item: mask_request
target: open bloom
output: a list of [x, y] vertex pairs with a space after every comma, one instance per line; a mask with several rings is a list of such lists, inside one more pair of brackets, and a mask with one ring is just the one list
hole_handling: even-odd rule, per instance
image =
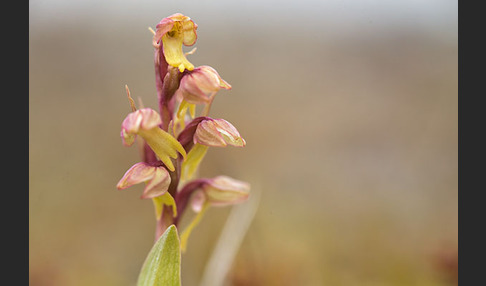
[[232, 86], [221, 78], [215, 69], [209, 66], [201, 66], [196, 68], [192, 71], [185, 74], [181, 79], [179, 88], [174, 95], [184, 98], [182, 99], [191, 104], [196, 104], [209, 103], [211, 99], [211, 96], [223, 88], [229, 90]]
[[182, 49], [182, 45], [191, 46], [197, 41], [197, 25], [190, 18], [179, 13], [177, 13], [161, 20], [161, 21], [156, 27], [156, 31], [153, 37], [153, 44], [156, 49], [160, 48], [161, 41], [162, 44], [163, 53], [168, 64], [179, 69], [180, 73], [186, 69], [190, 71], [194, 69], [194, 65], [187, 60]]
[[128, 146], [132, 145], [135, 139], [136, 135], [140, 135], [147, 143], [159, 158], [167, 167], [170, 171], [174, 171], [175, 168], [170, 158], [176, 159], [179, 153], [186, 159], [186, 152], [180, 143], [168, 133], [160, 128], [161, 119], [158, 113], [152, 109], [148, 108], [142, 108], [144, 109], [137, 110], [129, 114], [122, 123], [121, 135], [124, 145]]
[[144, 162], [140, 162], [132, 166], [124, 175], [118, 183], [117, 186], [118, 189], [122, 190], [139, 183], [147, 183], [143, 193], [141, 197], [145, 199], [146, 198], [154, 198], [163, 195], [167, 191], [170, 184], [171, 180], [170, 176], [167, 170], [163, 167], [159, 166], [160, 167], [152, 166]]

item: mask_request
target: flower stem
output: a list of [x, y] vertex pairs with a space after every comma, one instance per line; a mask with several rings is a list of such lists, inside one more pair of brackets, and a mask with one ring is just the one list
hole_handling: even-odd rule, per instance
[[159, 97], [159, 106], [162, 122], [161, 128], [167, 132], [169, 124], [172, 119], [174, 111], [174, 102], [172, 99], [175, 92], [178, 89], [180, 80], [182, 75], [177, 68], [173, 68], [172, 66], [168, 66], [168, 69], [163, 81], [162, 86]]
[[173, 224], [173, 215], [172, 208], [170, 207], [164, 206], [162, 209], [162, 213], [160, 218], [159, 218], [156, 222], [155, 242], [156, 242], [169, 226]]

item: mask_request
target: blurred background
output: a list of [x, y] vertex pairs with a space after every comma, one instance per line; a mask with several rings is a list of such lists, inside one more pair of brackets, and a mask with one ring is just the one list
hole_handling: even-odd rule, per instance
[[[236, 126], [247, 142], [246, 148], [210, 149], [201, 167], [200, 177], [211, 177], [224, 174], [250, 183], [258, 208], [227, 275], [225, 285], [457, 285], [458, 195], [458, 119], [458, 34], [457, 1], [444, 0], [412, 1], [333, 0], [275, 1], [211, 1], [207, 0], [187, 1], [31, 0], [29, 40], [29, 131], [30, 285], [135, 285], [140, 268], [153, 242], [155, 222], [152, 201], [139, 199], [143, 185], [118, 192], [115, 186], [126, 170], [140, 159], [137, 147], [123, 148], [119, 135], [121, 122], [130, 111], [124, 87], [128, 85], [134, 98], [140, 97], [146, 107], [157, 108], [150, 30], [163, 18], [177, 12], [190, 16], [198, 25], [197, 52], [189, 58], [194, 65], [212, 65], [234, 89], [218, 93], [211, 110], [211, 117], [227, 119]], [[210, 208], [190, 238], [187, 252], [182, 257], [182, 285], [199, 285], [209, 259], [232, 208]]]

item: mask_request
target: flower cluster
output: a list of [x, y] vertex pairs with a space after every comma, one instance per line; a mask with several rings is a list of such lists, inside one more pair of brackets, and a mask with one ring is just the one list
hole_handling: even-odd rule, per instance
[[[121, 124], [121, 136], [124, 146], [131, 146], [138, 137], [142, 148], [142, 161], [135, 164], [127, 171], [117, 184], [117, 188], [121, 190], [140, 183], [146, 184], [141, 199], [151, 199], [154, 204], [157, 222], [156, 239], [172, 224], [177, 226], [188, 205], [197, 215], [181, 235], [182, 248], [184, 249], [189, 234], [209, 206], [223, 206], [239, 203], [248, 199], [250, 184], [225, 176], [219, 176], [212, 178], [194, 178], [202, 160], [210, 147], [225, 147], [229, 145], [243, 148], [246, 143], [236, 128], [227, 120], [208, 117], [209, 111], [215, 96], [220, 89], [231, 90], [231, 85], [221, 78], [217, 71], [209, 66], [196, 67], [186, 58], [193, 52], [183, 53], [183, 46], [193, 46], [197, 39], [197, 25], [189, 17], [176, 13], [160, 21], [155, 30], [152, 43], [155, 49], [155, 57], [154, 61], [159, 112], [149, 108], [137, 109], [127, 87], [128, 96], [132, 110]], [[196, 116], [197, 105], [202, 106], [200, 114]]]

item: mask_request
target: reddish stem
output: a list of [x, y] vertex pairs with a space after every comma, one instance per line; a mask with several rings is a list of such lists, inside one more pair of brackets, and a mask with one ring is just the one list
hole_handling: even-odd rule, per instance
[[[159, 106], [159, 110], [162, 122], [160, 126], [163, 130], [168, 131], [169, 124], [173, 118], [175, 102], [174, 95], [179, 86], [182, 75], [177, 68], [168, 65], [163, 54], [163, 48], [161, 44], [160, 48], [156, 49], [154, 62], [155, 68], [155, 75], [157, 94]], [[161, 217], [156, 224], [155, 239], [157, 240], [165, 231], [168, 227], [174, 223], [174, 216], [171, 208], [164, 205]], [[168, 192], [174, 197], [176, 194], [179, 182], [180, 174], [180, 161], [178, 157], [175, 161], [176, 168], [174, 172], [170, 172], [171, 182]], [[146, 155], [146, 160], [154, 159], [147, 156]]]
[[172, 208], [164, 205], [160, 219], [156, 221], [155, 241], [157, 241], [169, 226], [173, 224], [173, 215]]

